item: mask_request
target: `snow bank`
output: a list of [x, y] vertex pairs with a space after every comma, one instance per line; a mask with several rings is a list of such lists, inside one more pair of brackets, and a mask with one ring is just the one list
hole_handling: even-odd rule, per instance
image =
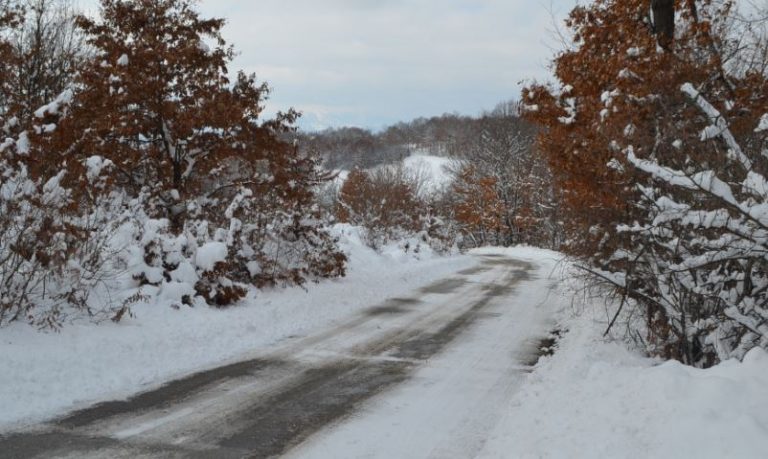
[[570, 304], [563, 304], [564, 312], [563, 326], [570, 330], [561, 341], [558, 353], [542, 361], [509, 406], [506, 417], [493, 432], [483, 457], [565, 458], [592, 457], [630, 458], [673, 457], [721, 458], [726, 457], [763, 458], [768, 448], [768, 353], [759, 349], [751, 352], [743, 362], [728, 361], [708, 370], [693, 369], [676, 362], [662, 363], [630, 352], [623, 343], [603, 341], [605, 307], [587, 308], [582, 315], [576, 317]]
[[[149, 390], [172, 378], [254, 356], [290, 336], [302, 336], [347, 319], [363, 310], [471, 265], [473, 261], [468, 257], [440, 258], [426, 251], [415, 257], [396, 247], [386, 247], [382, 255], [363, 245], [357, 228], [341, 225], [334, 230], [349, 258], [348, 278], [307, 285], [305, 290], [299, 288], [252, 291], [242, 305], [223, 310], [202, 307], [172, 306], [174, 302], [160, 302], [134, 306], [134, 317], [126, 318], [119, 324], [69, 324], [59, 333], [39, 333], [27, 325], [15, 324], [0, 331], [0, 431], [7, 431], [101, 401], [124, 398], [138, 391]], [[202, 251], [197, 263], [213, 263], [221, 256], [217, 247], [211, 246]], [[184, 285], [167, 284], [165, 296], [176, 297], [186, 292], [173, 291]]]

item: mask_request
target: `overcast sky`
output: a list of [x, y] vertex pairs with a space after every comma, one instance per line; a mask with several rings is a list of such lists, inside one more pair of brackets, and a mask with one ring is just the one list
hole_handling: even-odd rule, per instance
[[[451, 112], [474, 115], [504, 100], [518, 97], [523, 80], [547, 79], [549, 59], [557, 42], [552, 35], [554, 13], [560, 23], [577, 0], [202, 0], [199, 5], [204, 16], [226, 17], [225, 37], [241, 53], [230, 70], [243, 69], [268, 82], [273, 89], [269, 110], [293, 107], [305, 113], [302, 126], [306, 128], [352, 125], [377, 129], [391, 123]], [[97, 0], [80, 0], [83, 7], [95, 5]]]

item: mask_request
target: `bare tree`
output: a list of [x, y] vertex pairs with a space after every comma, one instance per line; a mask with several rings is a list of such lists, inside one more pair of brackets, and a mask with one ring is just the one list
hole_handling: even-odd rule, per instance
[[724, 54], [729, 58], [727, 62], [730, 72], [739, 75], [744, 75], [752, 72], [768, 76], [768, 4], [745, 0], [734, 8], [725, 32], [727, 49]]
[[11, 109], [22, 122], [31, 118], [37, 109], [53, 100], [67, 88], [73, 80], [76, 72], [86, 57], [86, 46], [82, 35], [75, 25], [76, 10], [71, 0], [25, 0], [19, 4], [24, 12], [24, 23], [11, 34], [10, 39], [16, 57], [11, 77], [13, 81], [14, 92], [9, 100]]
[[[464, 173], [464, 179], [471, 178], [476, 184], [482, 184], [487, 179], [492, 179], [495, 196], [499, 199], [502, 210], [498, 235], [495, 241], [489, 242], [485, 237], [483, 244], [490, 243], [505, 245], [524, 243], [549, 246], [555, 238], [550, 236], [556, 233], [556, 225], [554, 216], [553, 191], [549, 169], [543, 158], [537, 155], [533, 145], [536, 132], [534, 127], [517, 116], [517, 103], [507, 102], [499, 105], [494, 111], [476, 121], [474, 140], [461, 154], [462, 166], [452, 172], [460, 183]], [[466, 176], [465, 164], [471, 166], [474, 172], [471, 177]]]
[[[0, 121], [5, 118], [9, 110], [9, 98], [13, 92], [10, 75], [15, 60], [12, 43], [9, 38], [20, 22], [20, 15], [17, 6], [9, 0], [0, 0]], [[0, 128], [4, 124], [0, 122]]]

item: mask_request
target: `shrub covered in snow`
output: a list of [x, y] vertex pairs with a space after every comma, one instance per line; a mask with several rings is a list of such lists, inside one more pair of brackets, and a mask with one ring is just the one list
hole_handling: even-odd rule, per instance
[[[317, 166], [317, 161], [283, 140], [298, 115], [292, 110], [265, 121], [260, 118], [269, 89], [242, 72], [231, 81], [226, 68], [235, 54], [219, 34], [224, 21], [200, 19], [190, 0], [164, 0], [157, 2], [127, 2], [102, 0], [100, 19], [77, 18], [77, 24], [93, 51], [69, 89], [43, 107], [24, 107], [34, 118], [22, 126], [14, 117], [0, 118], [4, 140], [0, 144], [0, 279], [3, 283], [0, 322], [28, 319], [42, 325], [58, 325], [66, 305], [93, 313], [92, 304], [115, 309], [117, 321], [129, 311], [130, 302], [160, 300], [176, 304], [229, 306], [245, 296], [250, 287], [295, 284], [344, 275], [345, 257], [328, 231], [328, 216], [316, 206], [315, 190], [331, 178]], [[19, 25], [4, 10], [0, 12], [0, 27]], [[89, 296], [100, 291], [99, 301], [89, 301]], [[0, 43], [0, 53], [14, 52]], [[199, 46], [208, 39], [216, 46]]]
[[438, 251], [449, 252], [455, 245], [455, 232], [445, 218], [441, 218], [437, 203], [433, 196], [420, 193], [423, 178], [417, 174], [411, 174], [402, 167], [389, 166], [366, 171], [358, 169], [352, 171], [346, 179], [339, 192], [336, 209], [338, 221], [363, 227], [365, 231], [365, 240], [370, 247], [377, 249], [395, 241], [412, 241], [403, 245], [404, 251], [417, 250], [422, 244], [427, 245]]
[[642, 187], [642, 204], [648, 213], [643, 222], [620, 227], [632, 240], [632, 248], [615, 254], [616, 263], [632, 260], [626, 273], [608, 276], [641, 301], [647, 298], [656, 312], [649, 320], [663, 322], [661, 346], [678, 346], [687, 362], [693, 363], [705, 358], [725, 360], [734, 357], [741, 358], [754, 347], [768, 348], [768, 269], [764, 255], [768, 252], [768, 182], [764, 168], [752, 161], [760, 161], [761, 149], [768, 138], [754, 144], [762, 146], [753, 151], [743, 149], [729, 128], [725, 117], [716, 109], [689, 83], [681, 89], [702, 111], [710, 123], [701, 134], [706, 144], [723, 146], [717, 169], [692, 164], [683, 171], [663, 164], [662, 160], [637, 158], [631, 146], [627, 150], [629, 163], [653, 177], [653, 185]]
[[[101, 196], [84, 206], [78, 206], [72, 190], [64, 185], [66, 175], [75, 171], [62, 171], [47, 179], [33, 177], [23, 161], [18, 161], [18, 143], [8, 142], [4, 148], [0, 148], [0, 251], [0, 323], [24, 319], [40, 327], [56, 327], [67, 314], [75, 309], [92, 315], [97, 312], [89, 301], [90, 293], [104, 285], [114, 273], [109, 267], [111, 233], [119, 226], [120, 214], [113, 206], [121, 198], [117, 195]], [[86, 176], [80, 176], [80, 183], [97, 190], [104, 179], [100, 173], [94, 172]]]

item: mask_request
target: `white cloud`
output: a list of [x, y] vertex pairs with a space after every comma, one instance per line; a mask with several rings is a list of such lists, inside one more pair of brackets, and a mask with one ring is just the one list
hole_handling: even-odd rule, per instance
[[241, 52], [234, 66], [254, 72], [274, 88], [271, 104], [280, 107], [327, 107], [321, 118], [338, 123], [353, 123], [376, 127], [395, 121], [456, 111], [470, 115], [520, 93], [519, 81], [529, 78], [546, 78], [546, 64], [553, 51], [545, 43], [552, 43], [550, 5], [562, 17], [577, 0], [246, 0], [202, 0], [199, 5], [204, 15], [227, 18], [224, 36]]

